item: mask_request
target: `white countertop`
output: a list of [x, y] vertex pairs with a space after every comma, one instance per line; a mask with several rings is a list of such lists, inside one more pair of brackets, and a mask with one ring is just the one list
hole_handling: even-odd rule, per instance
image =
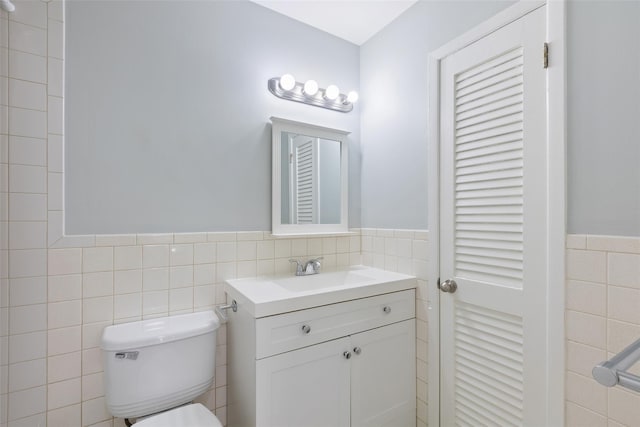
[[285, 275], [228, 280], [225, 284], [225, 290], [229, 297], [229, 301], [235, 298], [240, 309], [246, 310], [255, 318], [269, 316], [324, 305], [392, 292], [415, 288], [417, 283], [415, 277], [370, 267], [356, 266], [341, 270], [324, 272], [314, 275], [305, 276]]

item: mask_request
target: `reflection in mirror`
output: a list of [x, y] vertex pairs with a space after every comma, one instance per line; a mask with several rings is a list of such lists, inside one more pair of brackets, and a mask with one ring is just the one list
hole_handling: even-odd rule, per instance
[[337, 141], [283, 131], [281, 135], [282, 172], [281, 191], [281, 224], [339, 224], [341, 207], [340, 192], [341, 173], [340, 164], [341, 142]]
[[303, 234], [334, 234], [348, 231], [347, 216], [348, 165], [346, 136], [349, 132], [272, 117], [273, 127], [273, 185], [272, 190], [273, 234], [278, 235]]

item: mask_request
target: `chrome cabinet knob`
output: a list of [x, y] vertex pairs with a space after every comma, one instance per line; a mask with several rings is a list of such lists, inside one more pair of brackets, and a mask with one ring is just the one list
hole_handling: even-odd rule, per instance
[[354, 347], [353, 352], [354, 354], [359, 355], [360, 355], [362, 351], [360, 347]]
[[456, 292], [457, 288], [457, 284], [454, 280], [450, 279], [447, 280], [441, 284], [440, 288], [442, 292], [448, 293], [452, 293]]
[[306, 325], [303, 325], [301, 329], [304, 334], [309, 334], [311, 330], [310, 326], [305, 324]]
[[349, 359], [350, 359], [352, 355], [351, 352], [347, 351], [346, 350], [343, 354], [344, 358]]
[[389, 306], [384, 306], [383, 308], [383, 312], [387, 314], [389, 314], [391, 311], [391, 307]]

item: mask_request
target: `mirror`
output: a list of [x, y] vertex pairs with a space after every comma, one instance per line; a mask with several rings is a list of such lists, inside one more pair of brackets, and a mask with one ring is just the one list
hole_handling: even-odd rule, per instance
[[348, 173], [347, 169], [348, 161], [346, 137], [350, 132], [273, 117], [271, 117], [272, 125], [272, 233], [276, 235], [331, 234], [348, 232]]

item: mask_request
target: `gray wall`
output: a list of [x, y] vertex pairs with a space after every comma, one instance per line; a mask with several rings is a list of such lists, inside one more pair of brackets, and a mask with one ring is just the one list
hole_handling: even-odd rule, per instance
[[361, 67], [360, 85], [363, 96], [361, 106], [362, 160], [362, 226], [367, 227], [428, 229], [427, 206], [427, 64], [428, 54], [511, 4], [507, 2], [419, 1], [393, 22], [361, 47]]
[[568, 186], [568, 233], [583, 233], [640, 236], [640, 1], [604, 1], [578, 2], [570, 1], [568, 5]]
[[[640, 1], [570, 1], [567, 8], [568, 98], [568, 232], [640, 236]], [[428, 228], [427, 207], [427, 150], [426, 146], [427, 88], [426, 58], [428, 53], [509, 4], [510, 3], [419, 2], [361, 48], [361, 86], [363, 97], [361, 108], [362, 156], [362, 227]]]
[[359, 47], [249, 2], [144, 1], [69, 1], [66, 8], [66, 195], [66, 230], [67, 234], [213, 231], [224, 230], [269, 230], [271, 226], [271, 138], [269, 116], [276, 116], [350, 130], [350, 226], [358, 228], [360, 191], [359, 107], [346, 114], [278, 99], [267, 91], [267, 79], [289, 72], [302, 81], [314, 77], [322, 88], [333, 82], [345, 91], [359, 88]]

